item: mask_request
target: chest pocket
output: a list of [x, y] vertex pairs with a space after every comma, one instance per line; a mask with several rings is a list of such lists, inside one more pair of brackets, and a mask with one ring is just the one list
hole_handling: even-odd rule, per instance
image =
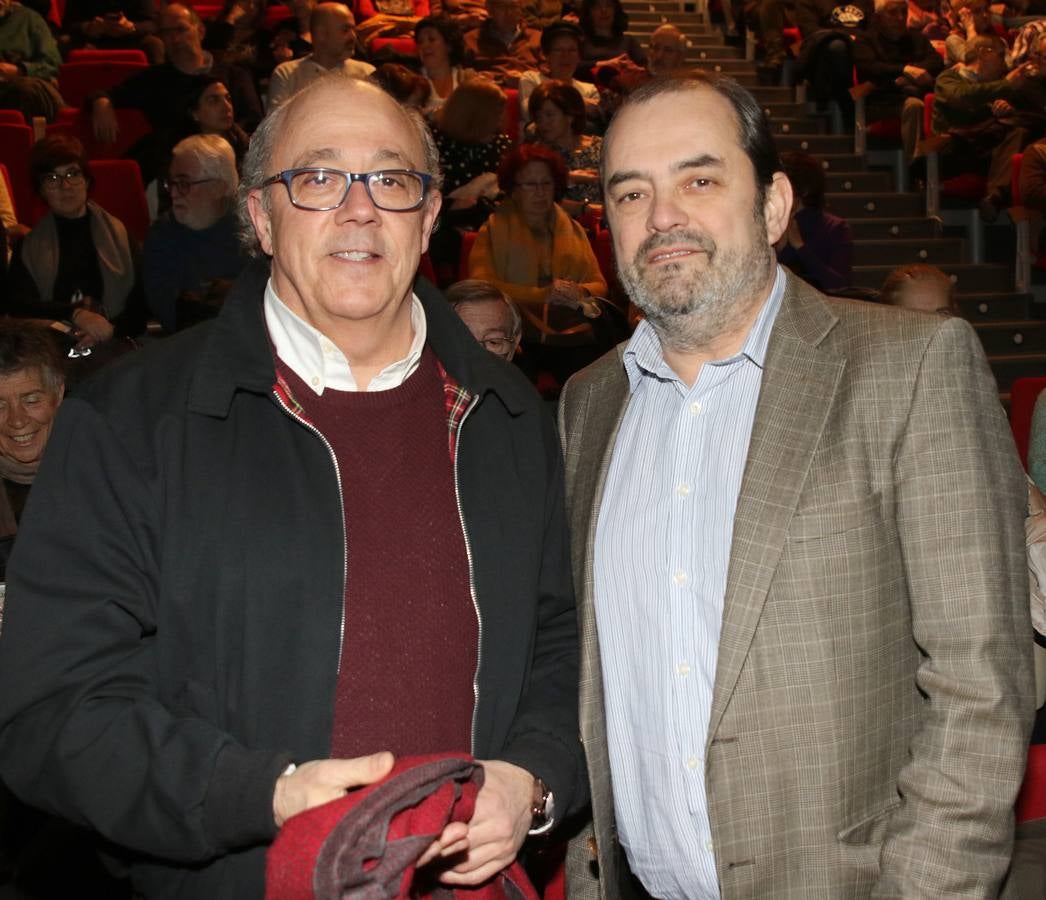
[[879, 495], [867, 494], [853, 497], [845, 497], [829, 501], [804, 505], [797, 510], [789, 525], [788, 536], [790, 542], [805, 542], [881, 524], [882, 518]]

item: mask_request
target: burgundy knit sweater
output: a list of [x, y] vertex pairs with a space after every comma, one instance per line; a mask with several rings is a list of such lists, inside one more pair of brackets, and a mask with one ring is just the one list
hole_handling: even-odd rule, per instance
[[426, 346], [417, 370], [398, 388], [374, 392], [346, 392], [328, 389], [319, 397], [277, 358], [277, 369], [310, 422], [325, 436], [335, 453], [340, 474], [348, 552], [342, 654], [336, 694], [331, 756], [352, 757], [387, 749], [399, 756], [449, 751], [470, 753], [479, 626], [470, 591], [468, 559], [457, 505], [452, 461], [449, 455], [443, 383], [434, 353]]

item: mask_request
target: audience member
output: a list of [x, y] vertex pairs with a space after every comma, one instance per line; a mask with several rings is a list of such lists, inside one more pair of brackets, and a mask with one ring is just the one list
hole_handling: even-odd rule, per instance
[[908, 0], [876, 0], [873, 18], [867, 29], [857, 34], [853, 49], [858, 82], [871, 82], [875, 89], [865, 98], [867, 122], [902, 117], [902, 141], [906, 162], [911, 163], [915, 156], [922, 129], [923, 96], [934, 89], [934, 79], [944, 67], [941, 58], [927, 37], [907, 26]]
[[599, 92], [594, 84], [578, 80], [574, 76], [581, 59], [582, 32], [575, 23], [558, 20], [542, 29], [541, 48], [546, 61], [540, 68], [526, 71], [520, 76], [519, 87], [520, 121], [523, 128], [530, 122], [529, 105], [530, 96], [538, 85], [551, 81], [555, 81], [574, 86], [583, 99], [586, 109], [586, 120], [590, 123], [601, 118], [599, 107]]
[[1032, 137], [1027, 128], [1015, 124], [1011, 117], [1037, 91], [1031, 92], [1032, 82], [1039, 80], [1032, 63], [1027, 63], [1007, 73], [1004, 42], [997, 36], [979, 35], [966, 41], [966, 60], [944, 70], [936, 79], [933, 124], [935, 133], [948, 136], [941, 152], [942, 174], [969, 171], [977, 166], [988, 171], [986, 193], [980, 204], [981, 216], [991, 222], [1006, 204], [1010, 194], [1011, 159]]
[[854, 126], [854, 109], [850, 89], [853, 85], [854, 58], [853, 53], [854, 37], [860, 29], [864, 28], [873, 11], [873, 0], [858, 0], [844, 5], [832, 0], [796, 0], [796, 18], [802, 37], [797, 68], [810, 86], [810, 98], [821, 104], [835, 102], [842, 120], [835, 123], [835, 130], [852, 131]]
[[[580, 93], [570, 85], [555, 81], [550, 81], [541, 85], [532, 93], [528, 104], [530, 116], [533, 120], [538, 140], [560, 155], [568, 169], [568, 188], [563, 198], [576, 204], [601, 203], [602, 193], [599, 185], [598, 170], [602, 141], [600, 137], [583, 133], [586, 120], [586, 108]], [[575, 213], [576, 209], [565, 205], [569, 213]]]
[[756, 68], [758, 82], [765, 86], [774, 86], [780, 83], [783, 67], [787, 57], [784, 39], [784, 28], [794, 20], [794, 3], [787, 4], [778, 0], [753, 0], [745, 6], [747, 25], [749, 29], [755, 32], [761, 46], [762, 57]]
[[429, 16], [431, 12], [429, 0], [356, 0], [355, 9], [359, 17], [358, 26], [359, 37], [368, 51], [373, 40], [378, 37], [394, 37], [411, 34], [417, 22], [422, 18]]
[[666, 74], [684, 67], [686, 62], [687, 40], [682, 31], [674, 25], [665, 23], [655, 29], [651, 36], [650, 40], [647, 67], [651, 75], [656, 76]]
[[522, 320], [519, 312], [510, 298], [493, 284], [477, 279], [466, 279], [451, 285], [445, 292], [448, 301], [474, 337], [491, 353], [511, 363], [518, 350], [522, 334]]
[[943, 42], [950, 32], [950, 25], [941, 8], [940, 0], [905, 0], [906, 6], [906, 25], [908, 29], [919, 32], [930, 40], [940, 42], [943, 47]]
[[995, 34], [992, 24], [989, 0], [952, 0], [951, 8], [957, 21], [951, 33], [945, 38], [946, 60], [949, 65], [965, 62], [966, 46], [968, 41], [979, 35], [986, 36]]
[[65, 34], [67, 45], [71, 47], [88, 46], [100, 49], [142, 49], [152, 63], [163, 62], [163, 44], [155, 35], [157, 30], [156, 6], [152, 0], [67, 0], [62, 18], [62, 30]]
[[489, 18], [478, 27], [467, 32], [464, 36], [468, 64], [478, 72], [490, 73], [504, 88], [516, 88], [523, 71], [537, 68], [541, 61], [540, 32], [528, 26], [522, 16], [522, 0], [486, 0]]
[[268, 104], [270, 110], [275, 109], [290, 96], [318, 77], [333, 69], [340, 69], [350, 75], [364, 77], [374, 72], [375, 67], [367, 62], [353, 59], [356, 43], [355, 20], [348, 6], [339, 2], [322, 2], [315, 5], [310, 18], [310, 30], [312, 38], [312, 52], [306, 57], [285, 62], [276, 67], [272, 74], [269, 85]]
[[248, 148], [250, 138], [244, 130], [235, 122], [233, 104], [228, 90], [222, 81], [212, 76], [205, 76], [199, 83], [197, 91], [191, 99], [187, 111], [187, 122], [183, 136], [197, 133], [202, 134], [215, 134], [225, 139], [234, 150], [238, 170], [241, 165]]
[[414, 28], [414, 37], [422, 67], [422, 73], [429, 81], [431, 88], [428, 101], [423, 110], [428, 118], [432, 119], [453, 91], [465, 81], [475, 76], [475, 71], [464, 68], [465, 46], [461, 30], [456, 21], [444, 16], [430, 16], [420, 20]]
[[1040, 213], [1046, 213], [1046, 140], [1039, 140], [1025, 147], [1021, 167], [1019, 179], [1019, 188], [1022, 205]]
[[558, 205], [567, 188], [567, 170], [559, 155], [539, 145], [522, 145], [505, 157], [498, 172], [498, 184], [507, 196], [479, 231], [469, 259], [469, 276], [491, 282], [516, 302], [523, 317], [526, 340], [542, 342], [547, 335], [587, 326], [587, 319], [599, 317], [600, 307], [595, 298], [606, 296], [607, 288], [585, 231]]
[[376, 70], [372, 79], [403, 106], [423, 112], [429, 101], [432, 90], [429, 79], [399, 63], [382, 63]]
[[144, 330], [145, 320], [138, 267], [138, 251], [123, 224], [88, 198], [91, 181], [90, 167], [80, 141], [61, 135], [42, 138], [34, 147], [29, 161], [33, 185], [49, 210], [21, 243], [12, 260], [5, 311], [19, 317], [70, 322], [79, 335], [80, 349], [110, 341], [116, 335], [135, 336]]
[[232, 98], [237, 122], [248, 134], [262, 117], [262, 109], [250, 73], [238, 64], [218, 63], [202, 47], [204, 28], [197, 15], [192, 9], [179, 3], [170, 3], [159, 14], [159, 34], [165, 46], [165, 62], [135, 74], [106, 94], [96, 97], [90, 105], [94, 131], [99, 140], [111, 142], [119, 136], [115, 108], [132, 108], [142, 111], [152, 129], [151, 134], [132, 149], [130, 155], [138, 161], [146, 184], [156, 178], [182, 124], [175, 112], [186, 109], [200, 88], [201, 79], [208, 74], [218, 78], [226, 85]]
[[15, 535], [26, 500], [49, 438], [55, 414], [64, 397], [65, 381], [62, 357], [52, 331], [42, 325], [8, 320], [0, 324], [0, 540]]
[[583, 33], [581, 71], [587, 75], [597, 63], [613, 61], [619, 57], [628, 57], [637, 67], [646, 67], [647, 59], [640, 43], [634, 36], [626, 34], [628, 27], [628, 16], [619, 0], [582, 0], [578, 13], [579, 23]]
[[145, 243], [143, 269], [146, 303], [166, 332], [173, 332], [215, 315], [223, 303], [229, 288], [247, 262], [239, 240], [234, 206], [239, 182], [233, 150], [225, 140], [214, 134], [190, 136], [175, 146], [165, 186], [171, 197], [171, 210], [152, 224]]
[[528, 25], [539, 30], [560, 19], [563, 13], [564, 3], [559, 0], [524, 0], [523, 11], [524, 18]]
[[886, 278], [880, 292], [880, 300], [886, 304], [925, 313], [948, 317], [960, 315], [956, 294], [955, 282], [945, 272], [934, 266], [920, 263], [903, 265], [893, 270]]
[[20, 110], [27, 117], [42, 116], [51, 122], [64, 103], [51, 82], [57, 77], [61, 60], [56, 43], [45, 20], [36, 12], [13, 0], [0, 0], [0, 108]]
[[824, 210], [825, 172], [819, 160], [803, 152], [781, 153], [781, 165], [792, 186], [792, 209], [785, 232], [775, 246], [778, 260], [795, 274], [823, 292], [830, 293], [850, 286], [852, 278], [853, 239], [850, 227], [845, 220]]
[[430, 0], [430, 11], [432, 16], [444, 16], [452, 19], [464, 33], [481, 26], [488, 16], [486, 4], [486, 0]]

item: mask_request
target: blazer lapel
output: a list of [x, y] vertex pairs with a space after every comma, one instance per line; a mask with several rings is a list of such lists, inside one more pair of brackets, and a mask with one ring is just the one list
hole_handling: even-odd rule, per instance
[[708, 738], [712, 742], [747, 656], [806, 476], [813, 453], [821, 436], [846, 360], [819, 346], [837, 320], [818, 294], [788, 275], [782, 306], [770, 337], [760, 393], [735, 518]]

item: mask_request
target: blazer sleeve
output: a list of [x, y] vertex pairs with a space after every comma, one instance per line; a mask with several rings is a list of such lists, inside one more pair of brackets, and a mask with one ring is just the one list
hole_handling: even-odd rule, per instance
[[190, 703], [162, 697], [157, 680], [158, 585], [161, 509], [146, 462], [131, 455], [105, 417], [92, 405], [72, 397], [63, 403], [24, 514], [10, 565], [0, 655], [0, 777], [13, 792], [31, 804], [93, 830], [117, 844], [158, 858], [188, 862], [207, 860], [233, 849], [270, 841], [276, 832], [272, 809], [273, 787], [292, 754], [248, 749], [213, 724], [192, 713]]
[[1027, 572], [1024, 547], [1025, 483], [993, 379], [977, 337], [966, 322], [954, 318], [941, 324], [928, 344], [915, 381], [907, 423], [894, 462], [897, 534], [909, 590], [914, 640], [923, 656], [915, 679], [923, 700], [921, 722], [909, 746], [909, 761], [899, 773], [897, 788], [903, 802], [892, 818], [881, 853], [876, 897], [923, 896], [996, 897], [1010, 862], [1013, 837], [1013, 806], [1022, 778], [1034, 710]]

